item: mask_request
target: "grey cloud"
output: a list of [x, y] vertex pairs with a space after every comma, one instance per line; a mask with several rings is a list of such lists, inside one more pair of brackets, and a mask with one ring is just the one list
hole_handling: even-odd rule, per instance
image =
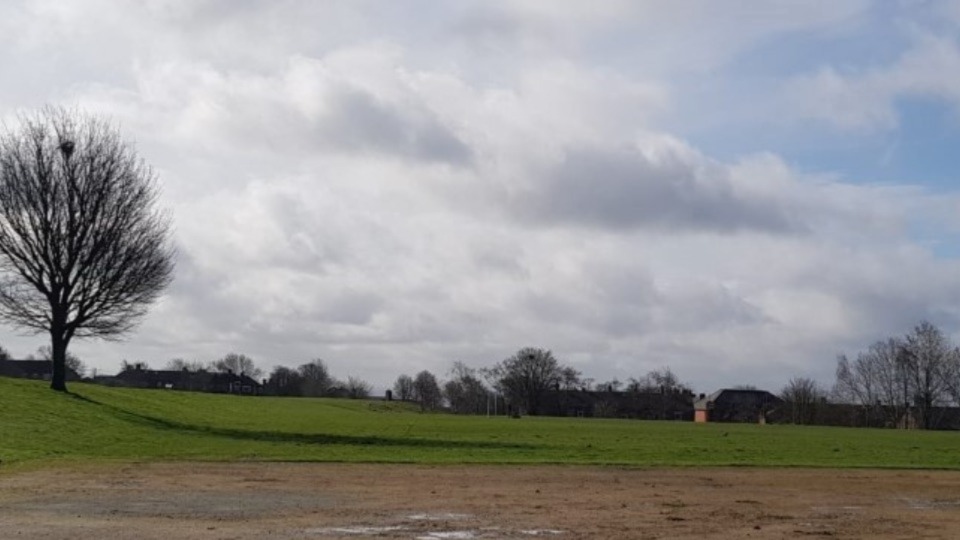
[[547, 20], [516, 13], [490, 2], [486, 2], [463, 10], [456, 19], [446, 30], [446, 40], [464, 47], [466, 51], [478, 53], [478, 60], [509, 59], [501, 68], [511, 69], [511, 65], [516, 61], [515, 54], [518, 50], [530, 54], [548, 52], [555, 53], [564, 47], [558, 30]]
[[384, 103], [367, 93], [357, 90], [341, 91], [329, 106], [331, 113], [320, 120], [317, 130], [327, 144], [344, 148], [402, 154], [417, 159], [465, 166], [471, 159], [471, 150], [453, 133], [428, 112], [419, 107], [411, 106], [401, 111], [398, 106]]
[[307, 202], [313, 197], [302, 194], [275, 192], [261, 197], [271, 219], [286, 240], [286, 242], [271, 262], [271, 265], [282, 266], [298, 271], [320, 274], [328, 272], [331, 265], [343, 264], [348, 256], [346, 247], [332, 234], [324, 229], [324, 219], [329, 216], [318, 215]]
[[719, 331], [732, 328], [757, 328], [765, 324], [775, 322], [761, 308], [748, 300], [718, 285], [700, 286], [693, 285], [686, 288], [682, 291], [675, 291], [671, 294], [665, 294], [658, 307], [656, 320], [658, 329], [673, 333]]
[[716, 284], [689, 284], [682, 289], [659, 287], [653, 277], [644, 272], [630, 272], [607, 263], [593, 266], [583, 278], [583, 290], [572, 292], [570, 286], [552, 291], [529, 293], [524, 300], [524, 307], [528, 316], [558, 328], [582, 330], [617, 339], [629, 339], [636, 336], [673, 335], [688, 333], [705, 333], [727, 329], [756, 327], [773, 321], [760, 307], [739, 295]]
[[823, 266], [811, 267], [797, 278], [797, 285], [812, 290], [821, 290], [838, 299], [847, 309], [857, 331], [850, 336], [853, 348], [884, 337], [903, 334], [922, 320], [928, 320], [948, 330], [960, 327], [960, 312], [956, 308], [960, 303], [960, 286], [955, 278], [960, 266], [956, 261], [944, 261], [939, 264], [923, 253], [915, 251], [909, 254], [903, 252], [861, 249], [837, 255], [837, 259], [844, 258], [843, 264], [834, 264], [826, 272]]
[[450, 38], [454, 40], [461, 40], [491, 47], [498, 47], [505, 43], [514, 43], [524, 37], [522, 22], [515, 17], [504, 12], [488, 8], [481, 8], [468, 11], [450, 26]]
[[[303, 156], [314, 157], [330, 154], [357, 154], [398, 157], [414, 162], [437, 163], [466, 167], [473, 163], [473, 151], [449, 121], [439, 116], [426, 96], [406, 82], [401, 70], [387, 72], [389, 52], [372, 47], [351, 53], [376, 59], [381, 64], [352, 72], [342, 67], [351, 50], [320, 57], [296, 55], [281, 64], [262, 69], [237, 68], [191, 60], [146, 64], [133, 70], [136, 89], [93, 82], [74, 85], [73, 92], [83, 105], [120, 114], [129, 125], [140, 126], [147, 140], [173, 146], [190, 140], [196, 147], [187, 159], [201, 157], [236, 163], [246, 176], [255, 171], [276, 176], [278, 158], [289, 158], [287, 171], [304, 162]], [[385, 82], [382, 92], [376, 89], [382, 78]]]
[[359, 325], [369, 324], [374, 316], [384, 305], [384, 300], [376, 294], [351, 291], [345, 291], [331, 298], [325, 298], [323, 307], [321, 309], [324, 316], [325, 322], [338, 324]]
[[[716, 88], [745, 88], [763, 75], [779, 81], [783, 70], [747, 76], [725, 69], [738, 51], [767, 48], [779, 32], [830, 25], [856, 10], [771, 4], [762, 23], [742, 17], [759, 9], [750, 2], [692, 10], [628, 1], [624, 17], [608, 4], [478, 2], [425, 10], [390, 4], [359, 2], [188, 3], [63, 3], [40, 18], [27, 7], [0, 6], [0, 60], [14, 84], [0, 89], [0, 103], [9, 110], [64, 98], [123, 119], [123, 127], [167, 181], [183, 246], [176, 281], [131, 340], [121, 344], [77, 343], [79, 354], [101, 369], [114, 372], [121, 357], [161, 363], [174, 355], [210, 361], [232, 349], [249, 354], [268, 367], [277, 360], [293, 365], [321, 355], [338, 375], [356, 374], [384, 386], [400, 373], [428, 368], [440, 375], [455, 359], [488, 366], [527, 344], [549, 347], [596, 379], [633, 376], [667, 364], [703, 391], [727, 383], [781, 384], [794, 373], [831, 378], [834, 354], [913, 324], [922, 317], [956, 327], [957, 266], [941, 257], [914, 258], [915, 246], [899, 216], [930, 213], [930, 200], [909, 204], [910, 197], [847, 182], [818, 184], [773, 163], [748, 167], [715, 162], [693, 150], [621, 146], [652, 125], [635, 111], [650, 99], [637, 87], [667, 88], [676, 108], [691, 116], [707, 110], [713, 136], [729, 137], [736, 114], [757, 109], [758, 92], [717, 94]], [[953, 94], [956, 88], [936, 89], [957, 55], [938, 65], [899, 60], [878, 83], [876, 97]], [[0, 342], [26, 354], [40, 343], [21, 341], [3, 327]], [[838, 90], [867, 88], [858, 77], [839, 71]], [[709, 94], [700, 109], [690, 107], [691, 80]], [[698, 130], [678, 128], [669, 117], [657, 117], [657, 125], [682, 137]], [[893, 254], [855, 260], [849, 252]], [[767, 149], [765, 140], [755, 140], [748, 151]], [[710, 77], [670, 77], [702, 70]], [[861, 91], [859, 105], [876, 103]], [[887, 268], [868, 278], [867, 268]], [[573, 147], [557, 160], [552, 152]], [[748, 141], [758, 130], [741, 130]]]
[[774, 201], [763, 200], [738, 192], [719, 167], [710, 167], [686, 161], [678, 156], [655, 162], [633, 150], [575, 149], [568, 151], [563, 161], [547, 172], [539, 184], [513, 201], [512, 211], [518, 218], [554, 224], [569, 223], [607, 229], [628, 229], [647, 228], [706, 231], [729, 233], [748, 230], [776, 233], [796, 233], [806, 229], [791, 212]]

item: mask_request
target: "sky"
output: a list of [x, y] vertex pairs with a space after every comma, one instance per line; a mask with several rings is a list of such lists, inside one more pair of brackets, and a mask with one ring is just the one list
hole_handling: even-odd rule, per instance
[[[792, 377], [811, 377], [830, 387], [838, 354], [854, 355], [874, 341], [906, 333], [922, 320], [932, 321], [956, 341], [960, 334], [960, 1], [625, 0], [330, 1], [157, 0], [140, 2], [39, 0], [0, 2], [0, 116], [9, 128], [19, 113], [56, 103], [108, 118], [158, 174], [178, 253], [175, 280], [137, 329], [120, 341], [76, 341], [71, 349], [100, 373], [115, 373], [124, 359], [161, 367], [172, 358], [209, 362], [231, 352], [247, 354], [264, 370], [323, 358], [337, 377], [359, 376], [383, 390], [399, 375], [427, 369], [443, 378], [456, 360], [474, 367], [490, 366], [526, 346], [543, 347], [596, 381], [625, 380], [667, 366], [700, 393], [744, 383], [776, 391]], [[26, 356], [46, 341], [2, 325], [0, 343], [15, 356]]]

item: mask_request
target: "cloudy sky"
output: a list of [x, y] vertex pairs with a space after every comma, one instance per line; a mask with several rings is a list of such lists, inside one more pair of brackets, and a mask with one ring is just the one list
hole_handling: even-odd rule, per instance
[[[701, 392], [745, 382], [776, 390], [792, 376], [810, 376], [830, 385], [838, 352], [855, 353], [874, 340], [903, 333], [925, 318], [960, 336], [960, 2], [938, 1], [488, 1], [70, 1], [0, 2], [0, 117], [57, 102], [111, 118], [162, 178], [164, 204], [173, 215], [179, 256], [175, 282], [137, 331], [121, 342], [76, 342], [73, 350], [99, 372], [115, 372], [123, 358], [161, 366], [176, 357], [209, 362], [231, 351], [246, 353], [266, 369], [324, 358], [337, 376], [358, 375], [383, 388], [401, 374], [427, 369], [444, 375], [455, 359], [476, 367], [494, 364], [524, 346], [542, 346], [597, 380], [632, 377], [667, 365]], [[22, 357], [45, 342], [4, 327], [0, 344]]]

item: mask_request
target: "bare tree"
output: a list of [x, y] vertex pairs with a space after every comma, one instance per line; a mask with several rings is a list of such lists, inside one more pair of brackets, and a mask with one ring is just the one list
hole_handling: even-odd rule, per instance
[[523, 408], [529, 414], [536, 415], [546, 392], [559, 388], [564, 380], [564, 369], [549, 350], [529, 347], [518, 350], [516, 354], [506, 359], [487, 371], [486, 377], [493, 382], [495, 388], [516, 406]]
[[155, 175], [111, 125], [98, 119], [56, 107], [49, 107], [34, 115], [21, 117], [19, 125], [0, 134], [0, 318], [27, 331], [50, 334], [53, 366], [51, 388], [66, 392], [65, 373], [67, 348], [74, 337], [115, 338], [132, 329], [170, 282], [174, 266], [168, 219], [156, 209], [158, 194]]
[[598, 391], [605, 392], [619, 392], [622, 387], [624, 387], [624, 383], [617, 378], [607, 381], [597, 383], [596, 387]]
[[858, 363], [862, 358], [865, 363], [863, 374], [864, 378], [872, 378], [871, 389], [874, 395], [871, 405], [875, 404], [881, 408], [881, 414], [887, 417], [887, 422], [894, 425], [903, 420], [910, 406], [910, 395], [909, 384], [903, 356], [906, 344], [901, 338], [888, 338], [888, 339], [874, 343], [862, 357], [858, 355]]
[[[860, 353], [856, 359], [852, 361], [844, 354], [839, 355], [837, 359], [836, 378], [833, 390], [834, 399], [840, 402], [860, 404], [866, 406], [871, 406], [875, 404], [881, 404], [876, 374], [876, 359], [868, 353]], [[884, 342], [876, 342], [873, 347]]]
[[826, 394], [815, 380], [803, 377], [794, 377], [782, 388], [780, 396], [790, 409], [792, 424], [813, 424], [816, 417], [817, 409], [826, 399]]
[[842, 400], [862, 404], [866, 409], [884, 417], [888, 425], [908, 426], [914, 423], [920, 428], [935, 428], [937, 408], [959, 397], [954, 391], [960, 362], [960, 355], [939, 328], [924, 320], [903, 338], [890, 338], [875, 343], [852, 362], [845, 356], [839, 357], [834, 394]]
[[912, 390], [912, 399], [916, 415], [916, 420], [920, 427], [927, 429], [933, 428], [935, 423], [934, 411], [936, 407], [944, 405], [948, 398], [949, 377], [954, 359], [955, 350], [940, 329], [927, 321], [922, 321], [906, 338], [898, 360], [905, 376], [904, 387]]
[[450, 374], [451, 379], [443, 385], [443, 394], [453, 412], [461, 414], [481, 414], [485, 412], [488, 402], [489, 392], [477, 375], [477, 371], [460, 362], [455, 362]]
[[944, 367], [943, 372], [945, 381], [946, 391], [954, 405], [960, 405], [960, 349], [954, 347], [950, 358]]
[[357, 377], [349, 376], [344, 386], [347, 396], [352, 399], [364, 399], [369, 397], [372, 390], [372, 385]]
[[[83, 361], [78, 356], [68, 351], [65, 354], [65, 366], [82, 378], [86, 373], [87, 368]], [[40, 360], [52, 362], [52, 351], [50, 346], [42, 346], [37, 349], [35, 354], [28, 355], [27, 359], [34, 360]]]
[[252, 378], [256, 379], [260, 377], [262, 373], [260, 369], [256, 367], [255, 362], [249, 357], [245, 355], [231, 352], [222, 358], [214, 362], [211, 367], [216, 371], [224, 373], [231, 372], [237, 374], [244, 374]]
[[649, 372], [640, 379], [630, 378], [626, 388], [630, 392], [653, 392], [672, 393], [676, 392], [687, 393], [693, 393], [688, 385], [680, 381], [679, 377], [668, 367], [664, 367]]
[[903, 419], [909, 404], [909, 388], [905, 386], [906, 380], [901, 359], [904, 344], [899, 338], [890, 338], [873, 343], [866, 351], [858, 354], [855, 360], [851, 361], [844, 355], [839, 356], [833, 393], [838, 401], [861, 404], [869, 416], [885, 419], [887, 425], [896, 425]]
[[415, 392], [414, 385], [414, 380], [409, 375], [403, 374], [396, 379], [393, 387], [394, 397], [401, 401], [409, 401], [414, 399]]
[[583, 387], [584, 383], [581, 372], [570, 366], [563, 366], [560, 370], [560, 389], [565, 390], [575, 390]]
[[199, 361], [189, 361], [182, 358], [174, 358], [167, 362], [165, 369], [172, 371], [179, 371], [198, 372], [203, 371], [207, 368], [204, 363]]
[[149, 363], [141, 361], [135, 362], [130, 362], [125, 359], [121, 361], [121, 372], [127, 371], [138, 370], [149, 370]]
[[303, 382], [300, 373], [296, 370], [283, 366], [278, 366], [273, 369], [268, 379], [267, 389], [270, 394], [280, 396], [298, 396], [303, 395]]
[[11, 360], [12, 358], [11, 356], [6, 349], [1, 346], [0, 347], [0, 360]]
[[442, 399], [441, 391], [436, 378], [431, 372], [423, 369], [414, 379], [414, 399], [420, 404], [421, 410], [432, 410], [440, 407]]
[[336, 383], [325, 363], [322, 359], [316, 359], [312, 361], [302, 365], [297, 368], [301, 386], [301, 390], [300, 395], [307, 396], [318, 397], [326, 395], [329, 391]]

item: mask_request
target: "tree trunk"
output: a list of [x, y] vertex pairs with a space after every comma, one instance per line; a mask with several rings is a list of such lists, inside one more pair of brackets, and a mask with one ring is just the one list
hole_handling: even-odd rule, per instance
[[68, 343], [68, 339], [63, 328], [63, 324], [56, 320], [58, 317], [54, 315], [54, 322], [51, 326], [51, 358], [53, 370], [51, 381], [51, 389], [63, 392], [67, 392], [66, 381], [66, 352]]

